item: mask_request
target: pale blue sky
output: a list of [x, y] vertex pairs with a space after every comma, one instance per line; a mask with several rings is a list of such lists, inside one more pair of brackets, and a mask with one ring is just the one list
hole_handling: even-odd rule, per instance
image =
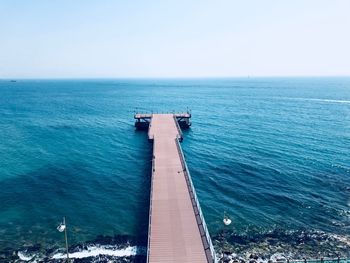
[[244, 0], [188, 1], [176, 0], [172, 1], [82, 0], [32, 0], [0, 0], [0, 78], [53, 78], [160, 77], [278, 76], [303, 76], [350, 75], [350, 0]]

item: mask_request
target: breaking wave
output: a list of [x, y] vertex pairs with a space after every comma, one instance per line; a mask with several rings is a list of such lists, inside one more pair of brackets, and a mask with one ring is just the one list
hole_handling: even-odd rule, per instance
[[[276, 230], [258, 233], [256, 232], [247, 232], [243, 234], [238, 234], [231, 231], [223, 230], [212, 237], [219, 262], [264, 263], [304, 260], [302, 259], [312, 260], [324, 258], [333, 259], [343, 259], [350, 258], [350, 236], [344, 235], [331, 234], [320, 231], [314, 231], [300, 230], [296, 231], [280, 230]], [[101, 244], [94, 242], [83, 244], [78, 244], [69, 247], [69, 256], [72, 262], [131, 262], [136, 263], [146, 262], [147, 249], [143, 244], [136, 245], [131, 242], [125, 242], [117, 244]], [[66, 256], [64, 248], [50, 248], [42, 251], [39, 246], [34, 246], [19, 250], [16, 254], [12, 251], [8, 251], [7, 255], [0, 255], [0, 263], [2, 257], [7, 259], [7, 262], [27, 262], [34, 263], [49, 262], [56, 263], [65, 262]]]

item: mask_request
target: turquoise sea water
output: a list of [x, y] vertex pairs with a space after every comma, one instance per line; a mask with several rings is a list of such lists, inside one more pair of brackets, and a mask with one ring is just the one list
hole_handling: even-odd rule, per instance
[[[0, 255], [7, 260], [13, 251], [31, 250], [49, 253], [63, 246], [63, 236], [55, 229], [62, 217], [66, 215], [69, 228], [69, 240], [73, 247], [88, 242], [116, 242], [128, 240], [144, 247], [147, 235], [151, 156], [151, 147], [144, 132], [134, 130], [133, 112], [181, 112], [190, 109], [192, 113], [192, 127], [184, 133], [183, 149], [211, 235], [218, 250], [226, 249], [240, 253], [268, 243], [268, 251], [281, 252], [277, 246], [298, 252], [300, 256], [308, 256], [304, 244], [316, 251], [319, 246], [331, 256], [339, 253], [344, 256], [350, 249], [350, 78], [244, 78], [238, 79], [148, 80], [36, 80], [0, 81]], [[234, 223], [224, 229], [222, 222], [224, 210]]]

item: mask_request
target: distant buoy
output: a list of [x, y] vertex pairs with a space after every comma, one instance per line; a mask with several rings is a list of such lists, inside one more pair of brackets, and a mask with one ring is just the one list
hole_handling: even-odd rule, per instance
[[230, 225], [232, 221], [228, 218], [224, 218], [223, 221], [223, 222], [226, 226]]

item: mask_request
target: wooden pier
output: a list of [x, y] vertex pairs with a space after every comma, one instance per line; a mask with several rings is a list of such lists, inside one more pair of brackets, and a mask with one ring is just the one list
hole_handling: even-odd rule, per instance
[[136, 123], [135, 124], [136, 128], [143, 129], [148, 128], [148, 138], [153, 144], [152, 178], [151, 185], [149, 223], [147, 258], [147, 263], [186, 262], [190, 263], [202, 262], [211, 263], [216, 262], [215, 254], [207, 228], [200, 207], [180, 144], [183, 137], [181, 127], [185, 128], [190, 126], [189, 120], [191, 116], [188, 112], [183, 114], [135, 114]]
[[136, 121], [134, 126], [138, 129], [143, 130], [148, 130], [151, 120], [153, 115], [172, 115], [175, 119], [176, 117], [177, 122], [181, 128], [186, 129], [190, 127], [191, 125], [190, 119], [191, 117], [191, 113], [187, 112], [183, 112], [185, 113], [176, 113], [170, 114], [172, 113], [160, 114], [148, 114], [136, 113], [134, 117]]

